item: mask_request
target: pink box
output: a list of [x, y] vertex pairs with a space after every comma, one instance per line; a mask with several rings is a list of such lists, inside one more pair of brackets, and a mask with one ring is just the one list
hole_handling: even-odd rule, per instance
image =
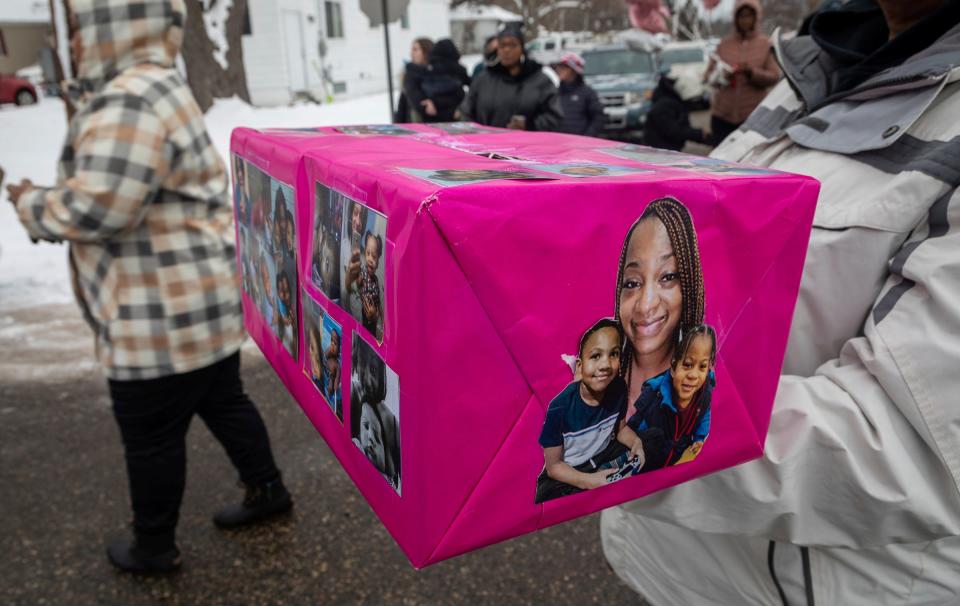
[[517, 132], [459, 123], [302, 129], [234, 130], [231, 143], [246, 327], [286, 386], [416, 568], [633, 499], [761, 456], [801, 275], [819, 184], [811, 178], [597, 139], [549, 133]]

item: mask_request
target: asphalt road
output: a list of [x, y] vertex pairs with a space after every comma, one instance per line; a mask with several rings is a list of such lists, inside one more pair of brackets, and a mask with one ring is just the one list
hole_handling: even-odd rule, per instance
[[641, 600], [610, 571], [601, 553], [597, 514], [415, 571], [257, 350], [245, 347], [243, 376], [249, 392], [258, 403], [269, 428], [277, 458], [297, 503], [290, 517], [244, 532], [219, 532], [210, 521], [211, 512], [241, 496], [228, 460], [201, 421], [192, 426], [188, 443], [188, 480], [178, 533], [185, 566], [177, 576], [148, 578], [116, 573], [105, 560], [104, 545], [108, 538], [126, 536], [130, 514], [119, 434], [111, 415], [105, 383], [92, 359], [92, 338], [73, 305], [37, 307], [0, 317], [0, 604], [433, 604], [636, 604]]

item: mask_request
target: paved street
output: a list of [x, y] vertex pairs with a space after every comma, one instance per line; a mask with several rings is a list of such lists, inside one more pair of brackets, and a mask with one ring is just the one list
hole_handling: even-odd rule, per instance
[[283, 520], [247, 532], [222, 532], [210, 522], [211, 512], [241, 495], [226, 457], [199, 419], [190, 432], [188, 482], [178, 535], [185, 563], [179, 576], [149, 579], [115, 573], [104, 558], [104, 539], [125, 536], [129, 513], [120, 437], [111, 415], [104, 380], [92, 361], [92, 337], [73, 305], [54, 305], [0, 315], [0, 512], [0, 604], [472, 604], [632, 604], [639, 600], [608, 568], [600, 550], [597, 514], [456, 558], [419, 571], [414, 570], [261, 356], [251, 347], [245, 348], [244, 377], [249, 391], [259, 404], [273, 438], [276, 454], [297, 504], [293, 513]]

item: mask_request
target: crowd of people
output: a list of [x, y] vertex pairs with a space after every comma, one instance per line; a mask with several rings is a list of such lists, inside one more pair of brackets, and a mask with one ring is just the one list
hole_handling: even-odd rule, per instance
[[[528, 55], [522, 29], [509, 26], [485, 41], [483, 57], [469, 73], [460, 63], [460, 54], [451, 39], [442, 39], [435, 43], [427, 38], [418, 38], [412, 43], [410, 59], [404, 71], [401, 97], [394, 118], [398, 122], [445, 122], [464, 120], [495, 127], [596, 136], [602, 134], [605, 121], [604, 110], [598, 95], [584, 80], [585, 59], [570, 51], [550, 66], [555, 72], [559, 86], [543, 71], [543, 66]], [[758, 0], [739, 0], [735, 7], [733, 32], [720, 42], [703, 75], [703, 81], [713, 87], [710, 131], [691, 127], [688, 105], [675, 88], [676, 76], [668, 69], [663, 70], [653, 94], [644, 132], [644, 143], [653, 147], [680, 151], [687, 142], [717, 144], [739, 127], [781, 76], [772, 52], [771, 39], [761, 33], [762, 8]]]

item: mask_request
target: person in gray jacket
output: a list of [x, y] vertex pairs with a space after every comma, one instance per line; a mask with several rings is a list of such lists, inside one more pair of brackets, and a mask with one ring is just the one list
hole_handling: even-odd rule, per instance
[[[960, 366], [960, 82], [960, 0], [849, 0], [814, 15], [805, 35], [775, 43], [776, 56], [786, 78], [714, 153], [715, 157], [814, 176], [822, 185], [785, 359], [762, 458], [603, 512], [601, 526], [604, 551], [615, 572], [653, 604], [960, 604], [960, 428], [957, 370]], [[689, 582], [675, 583], [679, 570]]]
[[540, 64], [525, 55], [523, 34], [519, 29], [507, 28], [498, 34], [498, 63], [487, 67], [475, 78], [461, 107], [462, 118], [467, 121], [473, 121], [489, 126], [541, 131], [557, 130], [563, 118], [557, 89], [549, 78], [543, 72]]

